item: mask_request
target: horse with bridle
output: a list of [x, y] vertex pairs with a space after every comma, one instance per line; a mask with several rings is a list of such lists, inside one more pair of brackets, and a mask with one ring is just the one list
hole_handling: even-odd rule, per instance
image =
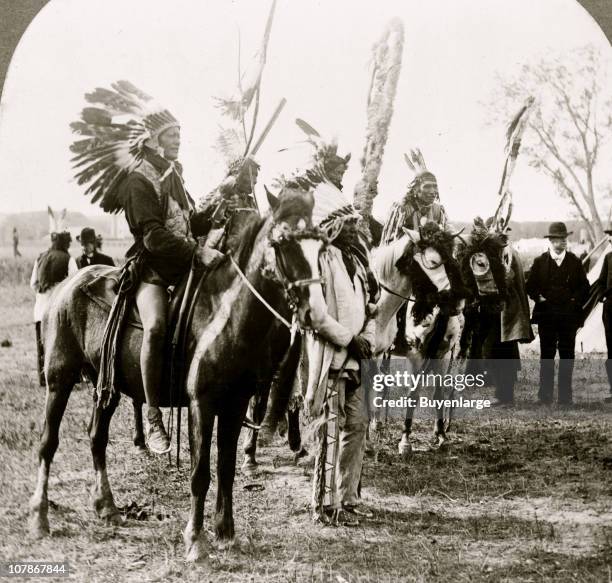
[[[376, 316], [377, 342], [373, 355], [380, 360], [381, 369], [386, 372], [393, 357], [402, 358], [410, 369], [426, 372], [443, 372], [458, 352], [459, 340], [463, 324], [462, 310], [467, 295], [457, 262], [452, 255], [458, 233], [451, 233], [431, 221], [416, 231], [405, 229], [403, 236], [374, 250], [372, 265], [380, 281], [381, 293]], [[407, 353], [395, 351], [394, 343], [398, 332], [396, 315], [407, 303], [409, 308], [406, 323], [406, 334], [410, 347]], [[398, 446], [400, 453], [407, 454], [411, 449], [409, 440], [415, 408], [407, 407], [401, 440]], [[438, 408], [435, 428], [435, 436], [439, 444], [444, 442], [448, 428], [445, 422], [443, 408]], [[375, 431], [380, 423], [380, 410], [374, 410], [372, 416], [372, 427]], [[443, 387], [435, 386], [434, 398], [440, 398]], [[418, 397], [417, 389], [412, 391], [411, 396]]]
[[[317, 260], [326, 240], [311, 224], [313, 196], [301, 190], [289, 190], [265, 218], [251, 212], [243, 221], [236, 221], [235, 247], [229, 249], [226, 258], [202, 280], [187, 333], [185, 391], [179, 398], [180, 405], [188, 405], [192, 429], [190, 439], [192, 469], [190, 483], [191, 502], [188, 522], [184, 532], [187, 560], [196, 560], [207, 556], [202, 533], [204, 503], [210, 483], [210, 452], [214, 421], [218, 418], [217, 435], [217, 497], [215, 517], [215, 532], [218, 539], [228, 541], [234, 537], [232, 495], [238, 438], [256, 382], [270, 382], [291, 341], [290, 326], [308, 327], [312, 313], [326, 310]], [[100, 275], [111, 275], [111, 268], [92, 265], [57, 287], [44, 321], [45, 367], [47, 382], [44, 428], [41, 438], [37, 487], [30, 501], [30, 529], [35, 536], [48, 534], [48, 485], [50, 466], [59, 443], [59, 428], [70, 395], [83, 370], [95, 383], [99, 371], [101, 344], [108, 313], [82, 291], [83, 287]], [[110, 422], [121, 395], [117, 392], [111, 395], [107, 407], [95, 402], [88, 429], [95, 472], [95, 483], [92, 490], [94, 508], [98, 517], [114, 522], [120, 521], [120, 514], [115, 504], [107, 472], [106, 455]], [[144, 401], [139, 359], [142, 331], [134, 326], [126, 326], [120, 346], [117, 375], [120, 392], [137, 401]], [[176, 405], [166, 393], [161, 400], [162, 406]]]

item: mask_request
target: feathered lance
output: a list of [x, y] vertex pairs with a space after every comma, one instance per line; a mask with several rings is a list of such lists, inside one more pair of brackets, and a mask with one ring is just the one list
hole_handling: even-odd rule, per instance
[[512, 119], [508, 127], [506, 135], [507, 139], [505, 148], [506, 154], [506, 159], [504, 165], [500, 187], [498, 192], [499, 198], [498, 206], [495, 212], [491, 229], [502, 232], [506, 230], [512, 213], [512, 196], [509, 186], [511, 177], [513, 173], [520, 148], [521, 142], [530, 112], [535, 100], [532, 96], [529, 96], [522, 107]]
[[388, 23], [381, 38], [373, 47], [373, 69], [367, 104], [367, 119], [366, 142], [361, 160], [362, 168], [362, 177], [355, 188], [355, 205], [364, 217], [370, 217], [372, 212], [373, 200], [377, 193], [378, 178], [381, 170], [383, 156], [393, 112], [393, 106], [401, 67], [404, 37], [404, 30], [402, 20], [395, 18]]

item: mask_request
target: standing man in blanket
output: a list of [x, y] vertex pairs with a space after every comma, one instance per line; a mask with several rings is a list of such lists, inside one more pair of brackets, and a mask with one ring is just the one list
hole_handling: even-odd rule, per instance
[[75, 274], [78, 270], [77, 264], [68, 251], [72, 240], [69, 231], [51, 233], [51, 247], [40, 255], [35, 261], [29, 286], [36, 292], [36, 297], [34, 309], [34, 317], [37, 351], [37, 361], [39, 381], [40, 386], [46, 386], [44, 371], [44, 351], [42, 329], [42, 321], [47, 308], [52, 291], [61, 281]]
[[588, 296], [590, 287], [583, 265], [579, 258], [567, 249], [567, 240], [570, 233], [563, 222], [551, 223], [547, 236], [550, 246], [549, 251], [535, 258], [526, 285], [527, 293], [535, 303], [532, 315], [533, 322], [538, 324], [541, 352], [539, 401], [543, 404], [550, 404], [553, 399], [554, 375], [554, 360], [558, 349], [560, 358], [558, 377], [558, 404], [563, 405], [572, 405], [572, 380], [577, 329], [583, 324], [582, 308]]
[[147, 438], [149, 449], [158, 455], [170, 450], [170, 441], [163, 423], [159, 402], [163, 381], [164, 351], [169, 300], [168, 289], [178, 284], [191, 268], [194, 257], [205, 266], [211, 267], [223, 257], [214, 247], [218, 241], [209, 236], [204, 244], [198, 244], [195, 237], [205, 235], [210, 224], [194, 211], [194, 204], [185, 187], [178, 157], [181, 140], [180, 124], [174, 115], [128, 81], [112, 83], [112, 90], [100, 88], [85, 96], [91, 106], [82, 110], [82, 121], [71, 124], [73, 131], [87, 137], [74, 143], [71, 149], [76, 155], [73, 161], [78, 171], [76, 175], [79, 184], [91, 183], [87, 191], [108, 212], [124, 211], [131, 232], [135, 241], [127, 253], [120, 292], [109, 319], [104, 337], [98, 385], [98, 396], [112, 394], [114, 383], [114, 366], [112, 346], [119, 342], [120, 326], [118, 322], [128, 301], [135, 300], [143, 326], [143, 337], [140, 359], [142, 378], [147, 405]]
[[316, 186], [314, 194], [313, 224], [328, 233], [330, 243], [320, 260], [322, 277], [326, 283], [325, 290], [327, 313], [313, 315], [312, 325], [318, 335], [316, 341], [321, 352], [323, 365], [320, 378], [310, 382], [318, 383], [319, 399], [323, 400], [323, 422], [318, 431], [317, 452], [313, 482], [313, 507], [315, 519], [336, 524], [358, 525], [358, 516], [372, 516], [358, 507], [358, 490], [365, 451], [368, 420], [365, 391], [360, 378], [360, 360], [370, 358], [375, 338], [374, 308], [378, 289], [373, 287], [368, 260], [368, 252], [358, 227], [360, 216], [348, 199], [333, 183], [325, 181]]

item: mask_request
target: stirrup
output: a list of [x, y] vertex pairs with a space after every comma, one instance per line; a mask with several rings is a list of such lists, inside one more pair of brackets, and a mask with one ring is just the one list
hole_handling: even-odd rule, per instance
[[247, 416], [245, 416], [245, 418], [242, 423], [243, 426], [249, 428], [249, 429], [257, 431], [261, 430], [262, 425], [257, 425]]

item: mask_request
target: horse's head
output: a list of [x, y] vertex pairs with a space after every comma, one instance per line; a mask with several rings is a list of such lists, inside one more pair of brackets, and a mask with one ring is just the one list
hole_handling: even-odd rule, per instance
[[512, 254], [508, 242], [507, 235], [501, 231], [490, 228], [482, 219], [476, 217], [472, 232], [468, 237], [462, 237], [462, 241], [458, 248], [457, 255], [460, 263], [463, 279], [473, 298], [489, 311], [500, 311], [506, 298], [511, 269]]
[[411, 311], [414, 324], [419, 324], [438, 307], [443, 314], [454, 314], [463, 306], [461, 301], [466, 295], [458, 264], [453, 256], [454, 239], [459, 233], [452, 233], [439, 227], [436, 223], [430, 222], [420, 228], [418, 232], [405, 230], [407, 243], [401, 256], [397, 259], [395, 266], [401, 277], [410, 282], [414, 304]]
[[385, 247], [377, 249], [374, 256], [374, 265], [381, 282], [382, 289], [387, 291], [379, 304], [379, 314], [387, 319], [376, 323], [380, 326], [379, 335], [380, 339], [377, 343], [377, 351], [385, 351], [395, 336], [396, 330], [394, 323], [393, 312], [383, 316], [387, 311], [382, 304], [392, 302], [398, 309], [402, 298], [415, 300], [410, 305], [411, 321], [409, 325], [423, 331], [430, 328], [431, 314], [440, 312], [445, 316], [453, 316], [461, 311], [467, 291], [464, 287], [458, 265], [453, 256], [454, 241], [458, 234], [444, 230], [434, 223], [427, 223], [418, 231], [404, 230], [404, 236]]
[[277, 198], [268, 192], [268, 198], [272, 211], [272, 224], [269, 234], [269, 241], [273, 253], [267, 258], [266, 273], [272, 278], [280, 282], [283, 287], [291, 308], [296, 313], [300, 327], [310, 328], [313, 315], [327, 312], [322, 287], [322, 279], [319, 266], [319, 256], [326, 243], [326, 239], [322, 232], [312, 225], [312, 211], [314, 203], [312, 193], [298, 188], [284, 188]]

